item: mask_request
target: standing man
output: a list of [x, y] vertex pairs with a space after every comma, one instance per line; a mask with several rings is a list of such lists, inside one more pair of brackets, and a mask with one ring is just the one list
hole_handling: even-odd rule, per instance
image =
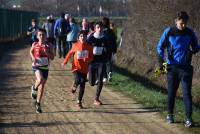
[[[175, 27], [172, 27], [166, 28], [161, 37], [159, 42], [157, 46], [157, 51], [159, 59], [160, 67], [160, 69], [163, 69], [163, 64], [164, 60], [168, 61], [167, 62], [167, 68], [168, 74], [167, 72], [168, 98], [168, 113], [167, 118], [166, 118], [168, 123], [174, 123], [174, 108], [176, 93], [179, 86], [180, 81], [182, 85], [182, 88], [183, 98], [185, 109], [185, 127], [190, 127], [193, 125], [192, 118], [192, 99], [191, 90], [192, 84], [193, 70], [193, 66], [191, 65], [192, 55], [198, 52], [200, 48], [198, 44], [197, 38], [194, 32], [190, 28], [186, 27], [189, 18], [188, 14], [184, 11], [180, 11], [177, 15], [175, 19]], [[165, 60], [164, 57], [165, 57], [164, 52], [165, 49], [167, 49], [167, 55]]]
[[33, 42], [37, 41], [37, 35], [36, 35], [39, 28], [37, 24], [37, 23], [36, 19], [32, 19], [31, 24], [32, 25], [28, 28], [27, 33], [28, 36], [31, 36], [30, 43], [31, 46], [33, 43]]
[[54, 28], [55, 22], [53, 18], [53, 16], [48, 16], [46, 21], [43, 25], [42, 28], [46, 30], [47, 40], [47, 42], [51, 43], [53, 45], [54, 49], [54, 55], [56, 55], [56, 45], [54, 35]]
[[54, 28], [54, 36], [56, 37], [56, 41], [58, 50], [58, 55], [60, 59], [62, 57], [65, 58], [67, 52], [66, 51], [66, 40], [67, 34], [68, 34], [70, 30], [70, 26], [68, 22], [65, 19], [65, 14], [63, 13], [61, 13], [61, 15], [59, 19], [57, 20], [56, 21]]

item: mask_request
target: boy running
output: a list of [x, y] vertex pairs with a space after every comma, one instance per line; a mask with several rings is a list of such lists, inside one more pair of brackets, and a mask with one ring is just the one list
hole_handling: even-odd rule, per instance
[[92, 46], [91, 46], [86, 43], [86, 39], [87, 35], [86, 35], [85, 31], [80, 31], [78, 35], [78, 42], [74, 43], [71, 49], [68, 53], [65, 59], [61, 65], [62, 65], [63, 68], [65, 64], [67, 64], [71, 56], [73, 56], [72, 69], [72, 71], [74, 75], [74, 79], [75, 79], [71, 90], [73, 94], [74, 93], [75, 93], [78, 86], [80, 87], [79, 92], [77, 103], [78, 110], [83, 108], [82, 104], [82, 100], [84, 93], [85, 87], [85, 83], [87, 79], [88, 67], [88, 65], [93, 58], [93, 55], [92, 50], [93, 50]]
[[36, 113], [42, 113], [41, 107], [40, 105], [42, 97], [44, 92], [44, 88], [46, 81], [48, 77], [49, 65], [49, 60], [53, 60], [54, 58], [53, 47], [45, 42], [46, 40], [46, 31], [43, 29], [39, 29], [37, 33], [38, 42], [34, 42], [30, 50], [30, 54], [32, 61], [32, 70], [34, 71], [36, 78], [35, 82], [31, 88], [32, 89], [31, 96], [34, 101], [35, 101]]
[[108, 61], [110, 50], [111, 52], [110, 44], [109, 46], [107, 42], [107, 38], [103, 35], [102, 28], [102, 24], [101, 22], [97, 22], [95, 25], [95, 30], [94, 34], [91, 35], [87, 40], [90, 45], [93, 46], [93, 53], [94, 57], [89, 66], [89, 82], [91, 86], [94, 86], [96, 82], [97, 85], [95, 98], [94, 103], [94, 105], [102, 105], [102, 103], [100, 99], [99, 99], [103, 86], [103, 77], [104, 73], [106, 70], [106, 62]]

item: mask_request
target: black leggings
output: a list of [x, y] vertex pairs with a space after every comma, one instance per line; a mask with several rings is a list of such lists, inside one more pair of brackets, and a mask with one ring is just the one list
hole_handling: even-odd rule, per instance
[[98, 82], [96, 90], [96, 99], [100, 99], [99, 98], [103, 85], [103, 76], [106, 69], [106, 64], [104, 63], [91, 63], [89, 66], [89, 82], [91, 86], [94, 86], [97, 79], [98, 81]]
[[79, 94], [78, 98], [79, 102], [81, 102], [84, 94], [85, 88], [85, 83], [87, 78], [87, 74], [81, 73], [76, 71], [75, 73], [74, 71], [74, 83], [76, 87], [79, 85]]

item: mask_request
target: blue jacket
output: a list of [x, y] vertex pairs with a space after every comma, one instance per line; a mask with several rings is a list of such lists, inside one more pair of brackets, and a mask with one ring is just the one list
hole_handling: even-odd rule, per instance
[[[66, 34], [69, 33], [70, 29], [71, 30], [70, 26], [68, 22], [63, 19], [65, 18], [59, 18], [61, 19], [57, 19], [54, 26], [54, 36], [57, 37], [59, 36], [59, 30], [61, 23], [61, 21], [65, 21], [65, 24], [64, 22], [66, 30]], [[65, 36], [66, 36], [66, 35], [65, 34]]]
[[80, 29], [78, 25], [74, 23], [71, 23], [70, 26], [71, 30], [68, 34], [67, 37], [67, 41], [77, 41], [79, 30], [80, 32]]
[[33, 42], [37, 41], [37, 32], [39, 28], [36, 24], [35, 27], [31, 26], [29, 27], [27, 31], [33, 33], [31, 35], [31, 39]]
[[[190, 65], [191, 63], [192, 55], [200, 50], [200, 46], [198, 45], [198, 41], [196, 36], [194, 32], [190, 29], [186, 27], [183, 31], [179, 30], [175, 27], [168, 27], [170, 28], [166, 28], [163, 33], [157, 46], [157, 51], [158, 55], [161, 60], [166, 60], [168, 65]], [[165, 47], [167, 50], [167, 56], [166, 58], [164, 53], [165, 51]]]

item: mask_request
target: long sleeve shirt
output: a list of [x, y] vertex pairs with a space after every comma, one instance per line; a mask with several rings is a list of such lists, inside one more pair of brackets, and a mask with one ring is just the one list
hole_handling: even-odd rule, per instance
[[[198, 41], [196, 36], [194, 32], [190, 29], [186, 27], [184, 30], [179, 30], [175, 27], [168, 27], [170, 28], [166, 28], [163, 33], [157, 46], [157, 51], [158, 55], [162, 60], [166, 60], [168, 65], [190, 65], [191, 63], [192, 55], [200, 50], [200, 46], [198, 45]], [[165, 47], [167, 50], [167, 55], [166, 58], [164, 53], [165, 51]]]
[[88, 66], [91, 61], [92, 61], [93, 57], [93, 50], [92, 46], [85, 43], [82, 43], [78, 41], [74, 44], [73, 45], [71, 49], [66, 56], [66, 58], [65, 58], [63, 63], [66, 64], [67, 64], [71, 56], [73, 56], [72, 67], [72, 72], [78, 71], [82, 73], [87, 74], [88, 70]]

